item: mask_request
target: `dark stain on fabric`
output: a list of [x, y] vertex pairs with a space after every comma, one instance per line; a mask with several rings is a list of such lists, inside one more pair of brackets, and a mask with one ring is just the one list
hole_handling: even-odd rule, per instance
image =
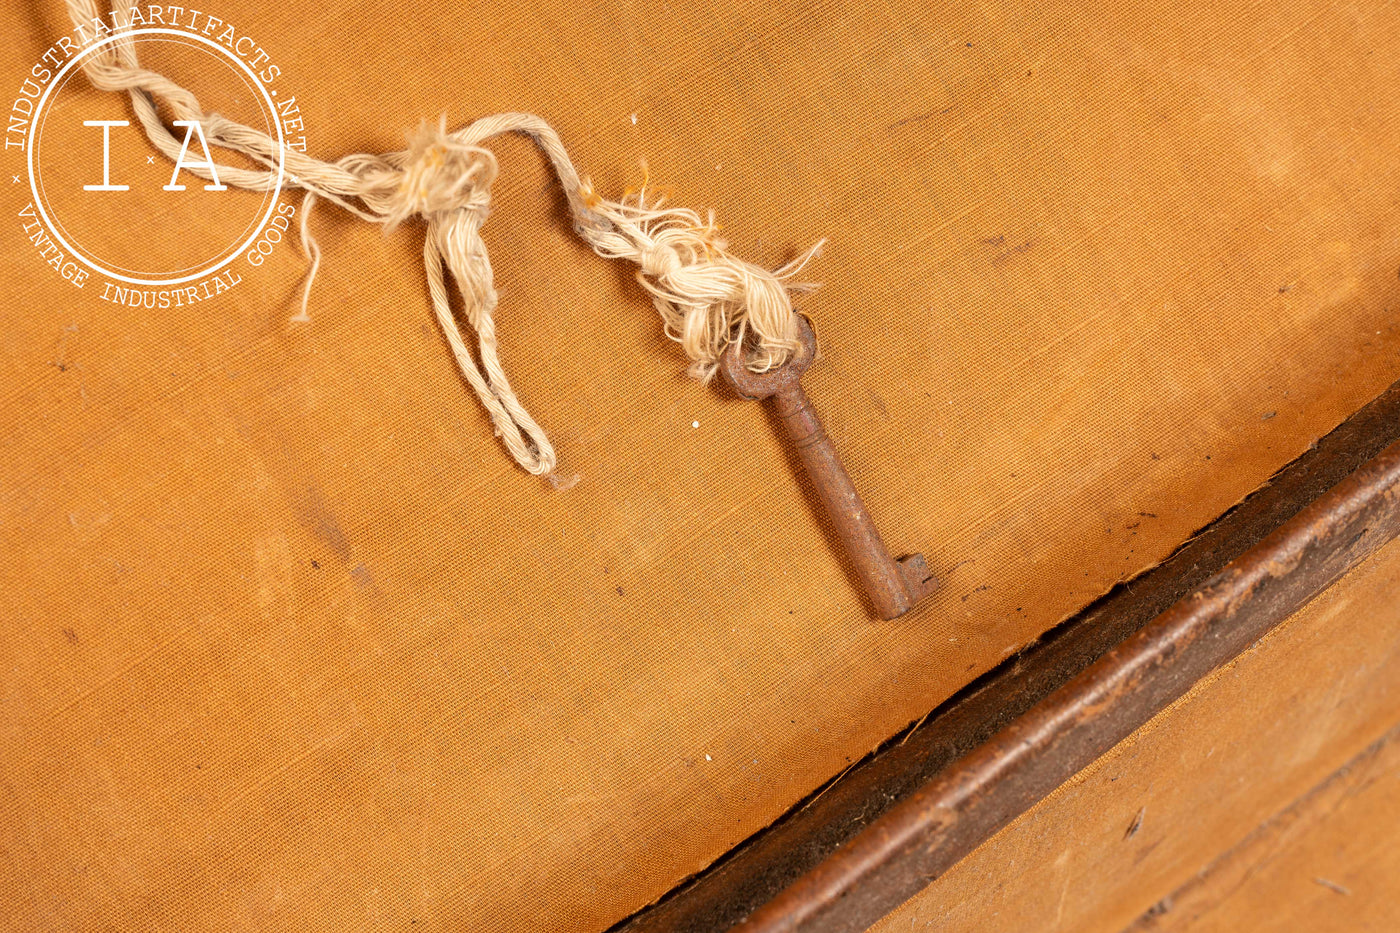
[[1033, 245], [1031, 240], [1027, 240], [1018, 246], [1013, 247], [999, 254], [992, 259], [993, 265], [1002, 265], [1008, 262], [1016, 256], [1029, 251]]
[[349, 561], [350, 553], [350, 543], [320, 492], [315, 486], [308, 486], [296, 506], [297, 513], [302, 522], [334, 552], [340, 559]]
[[873, 403], [879, 413], [884, 420], [888, 421], [890, 416], [886, 404], [879, 394], [867, 386], [866, 390], [870, 396]]
[[975, 588], [968, 593], [962, 595], [961, 600], [962, 602], [966, 602], [970, 596], [980, 592], [988, 591], [991, 587], [988, 585], [982, 585]]

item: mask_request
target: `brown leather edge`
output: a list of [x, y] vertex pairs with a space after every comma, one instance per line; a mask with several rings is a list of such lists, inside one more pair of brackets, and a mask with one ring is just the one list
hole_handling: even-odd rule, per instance
[[1195, 681], [1233, 657], [1395, 535], [1400, 525], [1400, 388], [1398, 382], [1240, 504], [1192, 537], [1167, 561], [1101, 599], [971, 685], [705, 871], [613, 929], [617, 931], [846, 931], [861, 930], [895, 907], [1190, 688]]

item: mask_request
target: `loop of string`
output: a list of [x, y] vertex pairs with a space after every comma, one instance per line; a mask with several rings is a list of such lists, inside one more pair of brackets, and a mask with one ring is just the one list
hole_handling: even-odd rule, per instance
[[[75, 25], [116, 38], [87, 56], [82, 67], [94, 88], [129, 94], [135, 114], [153, 145], [173, 162], [180, 158], [182, 143], [161, 120], [160, 103], [178, 121], [197, 121], [208, 143], [241, 153], [263, 168], [216, 165], [218, 180], [225, 185], [266, 192], [277, 184], [280, 165], [282, 184], [305, 189], [299, 231], [308, 267], [296, 321], [307, 321], [311, 287], [321, 262], [321, 251], [307, 224], [315, 203], [322, 198], [388, 231], [415, 216], [426, 222], [423, 256], [429, 294], [437, 318], [462, 373], [481, 400], [509, 453], [529, 473], [554, 477], [558, 458], [546, 435], [518, 399], [499, 360], [494, 314], [497, 301], [492, 269], [481, 231], [490, 211], [490, 188], [498, 172], [495, 155], [480, 144], [509, 131], [529, 135], [549, 160], [565, 194], [577, 232], [601, 257], [633, 261], [670, 338], [678, 342], [691, 361], [690, 373], [709, 380], [732, 340], [746, 345], [748, 366], [760, 372], [783, 365], [798, 345], [791, 294], [812, 287], [792, 281], [823, 244], [777, 270], [765, 269], [730, 255], [714, 221], [688, 209], [668, 207], [644, 185], [615, 201], [604, 199], [579, 175], [553, 127], [534, 114], [502, 112], [449, 133], [444, 120], [409, 133], [407, 149], [380, 155], [352, 154], [330, 163], [280, 145], [271, 135], [203, 110], [193, 94], [161, 74], [141, 68], [131, 36], [120, 31], [130, 24], [134, 0], [113, 0], [112, 27], [99, 18], [94, 0], [65, 0]], [[464, 315], [476, 334], [476, 355], [469, 349], [450, 306], [448, 275], [461, 297]], [[211, 169], [185, 163], [184, 169], [210, 180]]]

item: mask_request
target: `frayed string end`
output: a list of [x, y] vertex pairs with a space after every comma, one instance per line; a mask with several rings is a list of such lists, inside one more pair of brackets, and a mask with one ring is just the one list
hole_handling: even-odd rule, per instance
[[692, 209], [665, 207], [665, 196], [648, 197], [649, 185], [626, 192], [619, 202], [604, 200], [584, 181], [578, 196], [588, 208], [606, 222], [581, 226], [580, 233], [603, 257], [628, 259], [638, 264], [637, 280], [650, 293], [668, 336], [680, 344], [691, 362], [688, 372], [705, 382], [712, 378], [730, 342], [748, 340], [747, 367], [760, 373], [782, 366], [799, 347], [791, 295], [816, 286], [792, 281], [822, 249], [824, 240], [778, 270], [768, 270], [731, 255], [712, 214], [703, 219]]

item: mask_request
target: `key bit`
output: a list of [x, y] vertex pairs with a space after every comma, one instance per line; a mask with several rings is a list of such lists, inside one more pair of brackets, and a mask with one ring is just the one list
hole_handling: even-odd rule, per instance
[[783, 367], [763, 373], [754, 373], [744, 365], [740, 343], [732, 342], [721, 362], [721, 372], [742, 398], [764, 401], [776, 416], [795, 451], [848, 560], [877, 613], [885, 620], [897, 618], [938, 586], [921, 553], [893, 560], [799, 381], [815, 357], [816, 338], [807, 320], [798, 314], [799, 348]]

